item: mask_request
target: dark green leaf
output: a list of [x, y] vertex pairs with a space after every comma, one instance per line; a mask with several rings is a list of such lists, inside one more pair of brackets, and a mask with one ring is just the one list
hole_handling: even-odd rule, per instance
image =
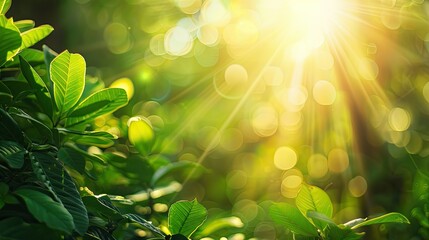
[[8, 88], [11, 92], [14, 97], [15, 100], [19, 100], [21, 98], [26, 96], [27, 95], [31, 94], [31, 88], [27, 82], [13, 79], [9, 79], [7, 80], [2, 80], [2, 81]]
[[[67, 172], [59, 161], [53, 157], [47, 154], [36, 152], [31, 155], [35, 158], [31, 159], [38, 162], [46, 175], [45, 181], [49, 181], [56, 196], [60, 199], [64, 206], [73, 217], [73, 221], [75, 225], [75, 231], [81, 235], [85, 233], [88, 227], [89, 222], [86, 209], [83, 203], [75, 184]], [[42, 181], [44, 179], [38, 179]]]
[[66, 122], [66, 126], [71, 126], [89, 121], [99, 116], [110, 113], [127, 104], [128, 100], [125, 90], [117, 88], [108, 88], [97, 92], [91, 95], [87, 98], [82, 101], [70, 114]]
[[328, 225], [325, 229], [324, 231], [326, 239], [330, 239], [334, 240], [338, 239], [345, 240], [355, 240], [362, 239], [364, 233], [357, 233], [355, 232], [351, 229], [347, 227], [332, 225]]
[[13, 1], [9, 0], [0, 0], [0, 14], [4, 14], [2, 15], [6, 14], [9, 9], [11, 5], [11, 2]]
[[170, 240], [187, 240], [190, 239], [185, 236], [181, 234], [175, 234], [171, 236]]
[[168, 215], [168, 222], [169, 228], [172, 234], [181, 234], [189, 238], [199, 227], [203, 224], [207, 217], [207, 210], [202, 205], [198, 203], [196, 199], [192, 201], [180, 201], [175, 203], [171, 205]]
[[2, 139], [9, 140], [14, 140], [19, 143], [23, 144], [24, 142], [24, 134], [19, 127], [15, 120], [11, 117], [9, 113], [0, 108], [0, 131], [2, 134], [0, 138]]
[[1, 81], [0, 82], [0, 104], [4, 104], [8, 105], [12, 102], [13, 96], [9, 88]]
[[[10, 115], [13, 116], [16, 121], [20, 123], [21, 127], [25, 126], [24, 121], [26, 125], [30, 125], [26, 128], [32, 128], [34, 131], [39, 133], [37, 138], [43, 140], [43, 142], [53, 142], [53, 134], [50, 128], [43, 123], [29, 115], [27, 113], [20, 109], [16, 108], [10, 108]], [[28, 131], [28, 129], [24, 129], [24, 131]], [[35, 139], [36, 138], [31, 139], [34, 141]]]
[[13, 140], [21, 144], [24, 144], [24, 134], [19, 127], [15, 120], [11, 117], [9, 113], [0, 108], [0, 133], [1, 131], [0, 139], [9, 140]]
[[58, 159], [62, 161], [68, 166], [72, 168], [82, 174], [84, 174], [85, 170], [85, 158], [78, 152], [72, 149], [66, 147], [62, 147], [58, 152]]
[[[43, 45], [42, 48], [43, 48], [44, 58], [45, 63], [48, 74], [47, 74], [50, 81], [49, 82], [51, 81], [50, 67], [53, 60], [58, 54], [47, 46], [45, 45]], [[54, 86], [50, 86], [51, 95], [52, 95], [53, 91], [52, 87]]]
[[33, 45], [41, 40], [50, 34], [53, 30], [52, 26], [46, 25], [42, 25], [40, 26], [35, 28], [31, 28], [31, 29], [21, 33], [22, 42], [20, 50], [25, 49]]
[[71, 234], [75, 226], [74, 225], [72, 217], [68, 211], [59, 203], [52, 200], [49, 196], [37, 191], [31, 189], [21, 188], [17, 190], [16, 189], [15, 194], [19, 195], [23, 199], [26, 204], [28, 209], [35, 218], [41, 222], [46, 223], [50, 228], [62, 231], [68, 234]]
[[0, 182], [0, 209], [2, 209], [5, 204], [6, 203], [5, 198], [7, 195], [9, 191], [9, 187], [6, 183], [2, 182]]
[[7, 195], [5, 194], [7, 194], [9, 190], [9, 186], [5, 183], [4, 182], [0, 182], [0, 197], [3, 197]]
[[85, 240], [114, 240], [116, 239], [112, 234], [108, 232], [104, 229], [99, 227], [93, 226], [91, 226], [85, 234], [84, 239]]
[[59, 232], [53, 231], [43, 224], [29, 224], [25, 222], [22, 219], [15, 217], [9, 218], [0, 220], [0, 239], [5, 240], [10, 240], [33, 239], [61, 239]]
[[293, 234], [293, 240], [320, 240], [320, 238], [318, 237], [313, 237], [305, 236], [301, 235]]
[[52, 117], [53, 111], [53, 104], [52, 102], [50, 93], [45, 83], [42, 79], [26, 60], [20, 56], [20, 62], [21, 70], [24, 76], [33, 90], [37, 99], [40, 103], [41, 107], [48, 116]]
[[124, 218], [121, 214], [119, 210], [113, 205], [107, 195], [103, 194], [103, 195], [86, 196], [82, 197], [82, 199], [89, 212], [90, 212], [95, 215], [102, 217], [107, 217], [114, 220], [118, 221]]
[[22, 167], [24, 163], [24, 159], [26, 152], [25, 148], [22, 147], [22, 146], [15, 142], [7, 141], [0, 141], [0, 159], [8, 164], [11, 168], [18, 169], [22, 168]]
[[308, 219], [303, 216], [299, 209], [289, 204], [285, 203], [274, 203], [270, 208], [269, 214], [274, 221], [278, 224], [288, 229], [294, 233], [305, 236], [316, 237], [318, 236], [317, 229], [310, 223]]
[[384, 215], [369, 219], [353, 226], [352, 229], [355, 229], [360, 227], [365, 226], [376, 224], [389, 223], [404, 223], [408, 224], [410, 223], [408, 219], [403, 215], [399, 213], [393, 212]]
[[56, 105], [60, 114], [60, 116], [64, 113], [68, 112], [72, 108], [73, 108], [80, 98], [83, 92], [85, 79], [86, 65], [84, 58], [78, 54], [71, 54], [66, 50], [56, 57], [52, 62], [50, 66], [50, 75], [51, 79], [54, 83], [54, 96]]
[[5, 15], [0, 15], [0, 67], [5, 63], [13, 58], [18, 52], [22, 43], [22, 41], [19, 30], [14, 24], [12, 19], [6, 19]]
[[19, 29], [21, 33], [29, 30], [35, 27], [35, 22], [32, 20], [18, 20], [20, 21], [16, 21], [15, 24]]

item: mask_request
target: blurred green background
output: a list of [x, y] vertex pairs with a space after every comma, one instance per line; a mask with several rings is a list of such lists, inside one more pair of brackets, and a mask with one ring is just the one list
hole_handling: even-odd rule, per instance
[[[411, 219], [411, 226], [382, 226], [376, 231], [369, 230], [368, 239], [429, 239], [428, 148], [429, 87], [428, 48], [429, 44], [428, 3], [416, 0], [344, 1], [340, 9], [335, 9], [330, 16], [321, 15], [318, 5], [300, 5], [297, 1], [157, 0], [68, 0], [59, 1], [34, 0], [14, 2], [8, 14], [16, 19], [34, 19], [37, 25], [50, 23], [56, 30], [43, 42], [58, 53], [65, 49], [82, 54], [90, 67], [87, 73], [108, 86], [112, 84], [126, 89], [131, 98], [128, 106], [118, 111], [115, 116], [97, 120], [95, 126], [125, 137], [124, 127], [131, 116], [144, 116], [155, 127], [157, 139], [153, 159], [177, 162], [186, 160], [201, 163], [207, 171], [193, 170], [179, 174], [180, 182], [162, 202], [170, 203], [176, 200], [197, 198], [215, 214], [234, 215], [243, 219], [245, 235], [275, 240], [276, 228], [267, 219], [266, 207], [271, 200], [292, 202], [303, 181], [326, 189], [334, 203], [335, 220], [344, 222], [354, 218], [392, 211], [401, 212]], [[130, 196], [146, 188], [126, 174], [107, 169], [94, 187], [113, 194]], [[145, 167], [130, 159], [126, 170], [144, 179]], [[110, 150], [127, 152], [125, 139], [123, 145]], [[323, 11], [330, 13], [328, 2]]]

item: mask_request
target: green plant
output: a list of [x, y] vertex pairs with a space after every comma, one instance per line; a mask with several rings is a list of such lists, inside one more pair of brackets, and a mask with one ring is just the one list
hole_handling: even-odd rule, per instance
[[[101, 115], [109, 113], [127, 104], [127, 96], [123, 89], [105, 89], [91, 93], [86, 97], [82, 98], [85, 89], [86, 65], [82, 56], [65, 51], [58, 55], [45, 46], [43, 52], [28, 48], [48, 35], [54, 29], [47, 25], [34, 27], [34, 22], [27, 20], [15, 22], [12, 18], [6, 19], [5, 14], [12, 1], [0, 1], [0, 67], [1, 80], [0, 84], [1, 98], [0, 118], [1, 122], [0, 129], [3, 134], [0, 137], [0, 163], [2, 194], [0, 221], [1, 230], [0, 237], [9, 239], [34, 238], [45, 238], [44, 234], [49, 233], [53, 240], [62, 236], [84, 236], [91, 225], [88, 216], [88, 212], [82, 200], [79, 189], [70, 174], [88, 174], [85, 168], [86, 161], [96, 161], [98, 165], [104, 163], [101, 159], [86, 152], [84, 147], [89, 145], [102, 146], [112, 145], [115, 136], [107, 132], [85, 130], [88, 122]], [[33, 227], [36, 231], [25, 231]]]
[[[195, 170], [196, 164], [189, 162], [172, 163], [167, 161], [148, 163], [154, 148], [154, 133], [151, 125], [138, 117], [129, 120], [129, 140], [139, 152], [129, 153], [125, 156], [109, 153], [94, 154], [87, 150], [91, 147], [98, 147], [104, 149], [114, 146], [117, 141], [124, 140], [109, 132], [94, 130], [92, 123], [98, 117], [109, 114], [126, 105], [128, 101], [125, 90], [118, 88], [103, 88], [91, 81], [91, 77], [86, 75], [86, 63], [81, 55], [64, 51], [58, 54], [44, 45], [42, 51], [27, 48], [49, 35], [53, 28], [47, 25], [36, 27], [32, 20], [16, 21], [5, 16], [12, 1], [2, 0], [0, 4], [0, 133], [0, 215], [0, 239], [82, 239], [131, 239], [136, 237], [135, 229], [146, 229], [145, 235], [139, 238], [189, 239], [207, 218], [207, 210], [195, 200], [191, 202], [185, 201], [178, 202], [172, 205], [168, 217], [167, 234], [139, 214], [122, 212], [134, 212], [126, 206], [133, 206], [134, 202], [121, 196], [93, 193], [85, 186], [96, 178], [101, 169], [111, 169], [116, 175], [132, 173], [131, 168], [123, 167], [123, 161], [128, 160], [131, 167], [133, 161], [144, 168], [137, 167], [137, 174], [147, 174], [144, 178], [137, 177], [135, 185], [146, 186], [149, 202], [141, 201], [151, 208], [155, 203], [150, 192], [162, 189], [172, 173], [189, 169]], [[157, 226], [163, 218], [158, 216]], [[222, 227], [228, 227], [234, 224], [223, 224]], [[150, 213], [146, 218], [152, 218]]]
[[400, 213], [390, 213], [372, 218], [358, 218], [342, 224], [337, 224], [332, 220], [333, 212], [333, 205], [328, 195], [321, 189], [317, 187], [303, 184], [296, 198], [296, 206], [286, 203], [275, 203], [270, 208], [270, 215], [273, 221], [291, 231], [295, 239], [320, 239], [331, 240], [338, 239], [349, 240], [362, 239], [364, 232], [357, 232], [358, 228], [374, 224], [393, 223], [409, 223], [408, 219]]

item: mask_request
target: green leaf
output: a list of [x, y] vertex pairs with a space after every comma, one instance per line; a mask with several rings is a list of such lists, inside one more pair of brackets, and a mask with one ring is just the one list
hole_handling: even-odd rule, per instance
[[[47, 74], [49, 79], [51, 79], [50, 68], [52, 61], [59, 55], [55, 51], [49, 48], [48, 46], [44, 45], [41, 47], [43, 48], [44, 58], [45, 63], [48, 74]], [[50, 90], [52, 90], [51, 88]]]
[[59, 132], [65, 133], [70, 136], [70, 140], [71, 140], [78, 144], [86, 145], [91, 146], [95, 146], [105, 148], [112, 146], [114, 143], [113, 139], [117, 139], [117, 136], [114, 135], [110, 133], [101, 131], [78, 131], [62, 128], [58, 128]]
[[332, 225], [328, 225], [324, 230], [325, 235], [326, 239], [330, 239], [335, 240], [335, 239], [348, 240], [358, 240], [363, 238], [364, 233], [357, 233], [355, 232], [351, 229], [347, 227], [341, 226]]
[[4, 14], [2, 15], [6, 14], [6, 13], [9, 9], [11, 5], [11, 0], [0, 0], [0, 14]]
[[181, 234], [175, 234], [171, 236], [170, 240], [187, 240], [190, 239], [185, 236]]
[[58, 130], [67, 134], [79, 135], [82, 136], [99, 137], [111, 139], [117, 139], [118, 137], [108, 132], [100, 131], [79, 131], [68, 129], [62, 128], [58, 128]]
[[289, 204], [285, 203], [274, 203], [270, 208], [269, 213], [274, 222], [285, 227], [294, 233], [305, 236], [314, 237], [318, 236], [317, 230], [309, 221], [299, 210], [299, 209]]
[[101, 194], [103, 195], [83, 196], [82, 199], [89, 212], [90, 212], [95, 215], [102, 217], [106, 217], [110, 219], [112, 219], [116, 221], [122, 220], [124, 218], [121, 214], [119, 210], [112, 203], [109, 198], [106, 194]]
[[4, 182], [0, 182], [0, 210], [2, 209], [5, 204], [5, 198], [8, 194], [9, 190], [9, 186], [5, 183]]
[[13, 79], [5, 79], [1, 81], [9, 88], [9, 89], [14, 97], [14, 100], [17, 101], [24, 98], [27, 95], [31, 94], [31, 89], [29, 85], [26, 81], [22, 81]]
[[91, 226], [85, 234], [84, 238], [82, 239], [87, 240], [116, 240], [116, 239], [113, 235], [102, 228], [94, 226]]
[[334, 221], [330, 218], [323, 214], [322, 213], [310, 210], [307, 213], [307, 217], [308, 217], [314, 220], [319, 220], [325, 223], [332, 225], [336, 225]]
[[71, 54], [66, 50], [56, 57], [52, 62], [50, 66], [50, 75], [51, 79], [54, 83], [54, 96], [55, 100], [60, 116], [64, 113], [68, 112], [72, 108], [73, 108], [80, 98], [82, 94], [84, 88], [86, 65], [84, 58], [78, 54]]
[[9, 88], [1, 81], [0, 82], [0, 104], [4, 104], [8, 105], [12, 102], [13, 96]]
[[1, 131], [0, 139], [9, 140], [13, 140], [21, 144], [24, 144], [24, 135], [15, 120], [11, 117], [9, 113], [0, 108], [0, 133]]
[[35, 22], [32, 20], [18, 20], [20, 21], [16, 21], [15, 24], [17, 26], [21, 33], [29, 30], [35, 27]]
[[25, 222], [21, 219], [17, 217], [11, 217], [13, 218], [8, 218], [0, 220], [0, 239], [5, 240], [31, 239], [62, 239], [58, 231], [53, 231], [44, 224], [29, 224]]
[[124, 89], [116, 88], [108, 88], [99, 91], [91, 95], [80, 103], [69, 115], [66, 122], [66, 126], [71, 126], [83, 123], [92, 120], [97, 117], [106, 114], [110, 113], [127, 104], [128, 100], [126, 93]]
[[50, 228], [62, 231], [68, 234], [71, 234], [74, 228], [73, 219], [69, 212], [59, 203], [52, 200], [49, 196], [37, 191], [31, 189], [21, 188], [17, 190], [16, 189], [15, 194], [19, 195], [25, 202], [29, 211], [35, 218], [41, 222], [46, 223]]
[[22, 41], [19, 30], [14, 24], [12, 19], [6, 19], [5, 15], [0, 15], [0, 67], [5, 63], [13, 58], [18, 52], [22, 43]]
[[390, 223], [403, 223], [410, 224], [409, 220], [403, 215], [399, 213], [395, 212], [393, 212], [381, 216], [369, 219], [356, 225], [351, 228], [354, 229], [364, 226], [366, 226], [375, 224]]
[[89, 223], [87, 211], [83, 203], [75, 184], [70, 176], [64, 168], [62, 163], [50, 155], [40, 152], [36, 152], [31, 154], [31, 159], [39, 164], [46, 177], [38, 180], [43, 181], [48, 181], [51, 186], [54, 193], [62, 203], [71, 215], [75, 226], [75, 231], [81, 235], [85, 233], [88, 227]]
[[[32, 128], [34, 131], [38, 132], [38, 136], [37, 138], [42, 139], [43, 142], [47, 142], [45, 141], [52, 142], [53, 140], [53, 134], [50, 128], [43, 123], [29, 115], [21, 109], [13, 107], [9, 108], [10, 114], [20, 125], [23, 129], [25, 124], [26, 125], [30, 125], [23, 131], [28, 131], [28, 128]], [[33, 137], [32, 140], [35, 141], [36, 137]]]
[[48, 116], [52, 117], [53, 111], [53, 104], [52, 102], [50, 93], [45, 83], [42, 79], [26, 60], [20, 56], [19, 59], [20, 59], [21, 71], [31, 87], [33, 89], [37, 99], [40, 103], [41, 106], [44, 111]]
[[123, 216], [131, 222], [137, 223], [151, 231], [153, 233], [155, 233], [161, 236], [165, 236], [165, 235], [160, 229], [155, 226], [150, 222], [135, 214], [124, 214]]
[[85, 170], [85, 158], [78, 152], [72, 149], [66, 147], [62, 147], [58, 152], [58, 159], [64, 162], [64, 163], [72, 168], [82, 174], [84, 174]]
[[207, 217], [207, 210], [202, 205], [198, 203], [196, 199], [192, 201], [180, 201], [175, 203], [171, 205], [168, 215], [168, 225], [170, 230], [172, 234], [181, 234], [189, 238], [197, 229], [199, 227], [203, 224]]
[[[333, 209], [332, 203], [328, 195], [321, 189], [317, 187], [313, 186], [306, 185], [302, 185], [301, 189], [298, 194], [296, 198], [296, 205], [303, 215], [307, 217], [307, 211], [313, 211], [318, 212], [330, 218], [332, 217]], [[322, 221], [314, 219], [315, 220], [311, 220], [319, 229], [323, 229], [326, 225], [326, 223]]]
[[20, 50], [25, 49], [33, 45], [41, 40], [47, 36], [53, 31], [53, 27], [49, 25], [41, 25], [41, 26], [34, 28], [31, 29], [21, 33], [22, 42]]
[[113, 145], [114, 145], [114, 141], [108, 138], [101, 137], [83, 136], [76, 137], [78, 136], [71, 138], [78, 144], [90, 146], [94, 146], [103, 148], [107, 148]]
[[6, 162], [11, 168], [18, 169], [22, 168], [22, 167], [24, 163], [24, 157], [26, 153], [26, 151], [22, 146], [15, 142], [7, 141], [0, 141], [0, 158], [1, 160]]
[[[18, 55], [25, 59], [26, 59], [27, 62], [33, 66], [37, 66], [43, 64], [44, 62], [44, 56], [42, 51], [34, 49], [29, 48], [21, 51]], [[19, 67], [20, 63], [20, 62], [18, 58], [13, 58], [13, 59], [5, 64], [4, 67], [8, 68]]]

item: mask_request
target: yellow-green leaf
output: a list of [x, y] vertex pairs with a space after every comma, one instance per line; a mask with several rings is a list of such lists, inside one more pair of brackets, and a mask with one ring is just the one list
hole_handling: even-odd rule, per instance
[[107, 88], [99, 91], [91, 95], [82, 101], [69, 115], [66, 122], [66, 126], [72, 126], [90, 121], [99, 116], [110, 113], [121, 107], [126, 105], [128, 103], [128, 99], [125, 90], [117, 88]]
[[317, 219], [312, 219], [307, 216], [308, 211], [313, 211], [318, 212], [323, 214], [329, 218], [331, 218], [333, 213], [333, 208], [332, 203], [328, 195], [321, 189], [315, 186], [302, 185], [301, 189], [296, 198], [296, 204], [297, 208], [301, 211], [301, 213], [311, 221], [318, 227], [322, 229], [326, 226], [326, 223]]
[[22, 50], [31, 46], [38, 42], [47, 36], [53, 31], [53, 27], [49, 25], [41, 25], [43, 26], [36, 27], [21, 33], [22, 42], [20, 50], [21, 49]]
[[355, 229], [360, 227], [365, 226], [376, 224], [389, 223], [405, 223], [409, 224], [410, 223], [408, 219], [403, 215], [399, 213], [395, 212], [391, 212], [393, 213], [384, 214], [384, 215], [369, 219], [353, 226], [352, 229]]
[[15, 24], [17, 26], [21, 33], [31, 29], [35, 27], [35, 22], [32, 20], [18, 20], [20, 21], [16, 21]]
[[14, 24], [12, 19], [7, 19], [4, 15], [0, 15], [0, 67], [5, 63], [13, 58], [19, 51], [22, 41], [19, 30]]
[[11, 2], [13, 1], [9, 0], [0, 0], [0, 14], [4, 14], [2, 15], [6, 14], [6, 13], [9, 9], [11, 5]]
[[202, 205], [197, 202], [197, 199], [192, 201], [180, 201], [173, 204], [170, 209], [168, 216], [168, 222], [169, 228], [172, 234], [181, 234], [189, 238], [199, 227], [203, 224], [207, 217], [207, 211]]
[[150, 153], [154, 140], [155, 136], [154, 131], [148, 119], [138, 116], [136, 116], [129, 119], [128, 124], [128, 136], [130, 143], [134, 145], [137, 150], [142, 154], [147, 155]]
[[318, 236], [317, 230], [309, 221], [299, 210], [299, 209], [289, 204], [285, 203], [274, 203], [270, 208], [269, 214], [274, 221], [278, 224], [288, 229], [294, 233], [305, 236], [316, 237]]
[[54, 84], [54, 96], [57, 108], [59, 112], [60, 116], [68, 111], [74, 107], [80, 98], [82, 94], [84, 89], [86, 66], [85, 60], [81, 55], [77, 54], [71, 54], [66, 50], [57, 56], [52, 62], [50, 66], [50, 73], [51, 79]]

